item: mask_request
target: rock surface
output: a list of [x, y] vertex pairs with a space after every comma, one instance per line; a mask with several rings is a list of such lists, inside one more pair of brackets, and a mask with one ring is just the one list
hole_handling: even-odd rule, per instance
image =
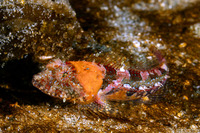
[[[140, 0], [123, 1], [117, 0], [109, 1], [95, 1], [91, 0], [85, 1], [72, 0], [68, 2], [67, 0], [32, 0], [28, 1], [22, 0], [6, 0], [0, 3], [0, 55], [1, 73], [0, 82], [0, 132], [57, 132], [61, 131], [66, 132], [160, 132], [179, 132], [183, 131], [192, 132], [200, 132], [200, 56], [199, 36], [200, 10], [200, 2], [197, 0], [174, 0], [152, 1], [145, 2]], [[93, 110], [92, 106], [84, 106], [71, 103], [64, 103], [61, 101], [44, 94], [32, 86], [31, 81], [34, 74], [39, 72], [51, 58], [59, 58], [67, 60], [81, 60], [94, 61], [112, 64], [117, 66], [121, 66], [137, 68], [151, 68], [157, 63], [146, 60], [153, 54], [148, 50], [151, 45], [157, 47], [165, 56], [170, 72], [170, 76], [164, 88], [160, 90], [155, 94], [143, 101], [135, 101], [111, 103], [113, 110], [118, 113], [102, 112]]]

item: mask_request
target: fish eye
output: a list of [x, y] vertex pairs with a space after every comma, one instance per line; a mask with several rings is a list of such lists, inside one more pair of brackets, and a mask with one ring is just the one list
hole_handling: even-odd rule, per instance
[[132, 91], [127, 91], [126, 94], [127, 96], [131, 96], [136, 92]]
[[64, 72], [62, 76], [63, 77], [64, 77], [68, 76], [68, 72]]

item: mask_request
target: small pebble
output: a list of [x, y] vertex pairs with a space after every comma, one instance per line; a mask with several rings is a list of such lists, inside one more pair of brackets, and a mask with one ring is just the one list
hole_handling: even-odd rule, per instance
[[183, 42], [184, 43], [179, 44], [179, 48], [183, 48], [187, 46], [187, 43]]
[[184, 100], [188, 100], [188, 97], [184, 95], [183, 98]]

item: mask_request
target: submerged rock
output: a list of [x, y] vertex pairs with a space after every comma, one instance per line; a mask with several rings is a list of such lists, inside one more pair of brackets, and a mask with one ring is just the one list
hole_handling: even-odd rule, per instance
[[[18, 131], [31, 132], [41, 131], [46, 132], [50, 131], [83, 132], [132, 132], [136, 131], [141, 132], [149, 132], [186, 131], [199, 132], [200, 108], [199, 78], [200, 76], [199, 67], [199, 51], [198, 25], [200, 16], [199, 14], [200, 4], [198, 0], [187, 1], [185, 0], [177, 0], [172, 2], [171, 0], [155, 1], [104, 1], [84, 1], [72, 0], [69, 2], [66, 0], [32, 0], [28, 1], [20, 0], [14, 1], [10, 0], [6, 0], [0, 3], [0, 16], [2, 16], [0, 22], [0, 52], [1, 70], [0, 85], [1, 89], [0, 94], [0, 131], [6, 132], [14, 132]], [[167, 60], [170, 72], [170, 78], [167, 82], [165, 88], [161, 89], [155, 94], [148, 98], [147, 97], [139, 101], [120, 102], [110, 101], [113, 112], [96, 110], [96, 105], [82, 105], [70, 103], [65, 103], [42, 93], [32, 86], [31, 82], [33, 75], [39, 72], [38, 65], [44, 66], [49, 59], [58, 58], [68, 61], [86, 60], [91, 62], [93, 61], [105, 65], [109, 64], [115, 68], [126, 68], [146, 70], [155, 67], [158, 63], [154, 54], [149, 50], [152, 45], [161, 51]]]

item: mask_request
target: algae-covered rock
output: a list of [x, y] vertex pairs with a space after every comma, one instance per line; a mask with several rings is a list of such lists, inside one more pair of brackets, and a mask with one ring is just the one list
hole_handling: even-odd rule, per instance
[[[1, 66], [0, 73], [0, 132], [183, 132], [200, 132], [200, 116], [200, 60], [199, 56], [200, 52], [199, 42], [200, 4], [199, 0], [165, 0], [161, 1], [156, 0], [152, 1], [134, 0], [127, 1], [115, 0], [106, 1], [102, 0], [89, 0], [85, 1], [75, 0], [5, 0], [0, 2], [0, 62]], [[85, 105], [81, 105], [63, 101], [44, 94], [34, 87], [31, 82], [33, 75], [41, 71], [40, 66], [45, 66], [49, 59], [58, 58], [67, 61], [73, 61], [80, 60], [93, 61], [105, 65], [110, 65], [116, 68], [123, 67], [129, 69], [134, 69], [145, 70], [150, 69], [158, 65], [156, 58], [150, 49], [152, 46], [158, 49], [166, 59], [169, 70], [169, 78], [164, 86], [156, 93], [149, 97], [135, 101], [109, 102], [112, 111], [99, 110], [96, 104]]]
[[82, 35], [82, 30], [79, 23], [76, 18], [76, 14], [73, 10], [70, 5], [67, 1], [57, 1], [55, 2], [43, 0], [33, 1], [11, 1], [7, 0], [1, 3], [1, 8], [0, 13], [2, 17], [1, 22], [1, 42], [1, 47], [0, 51], [2, 60], [9, 60], [13, 58], [18, 59], [22, 58], [26, 54], [33, 54], [36, 58], [42, 56], [53, 56], [51, 57], [57, 56], [61, 53], [67, 57], [71, 57], [70, 56], [73, 52], [72, 44], [79, 41]]

